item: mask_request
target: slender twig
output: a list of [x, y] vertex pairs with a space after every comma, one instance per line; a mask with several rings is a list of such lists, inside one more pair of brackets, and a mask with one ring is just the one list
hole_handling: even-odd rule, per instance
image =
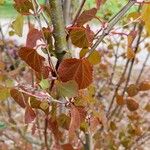
[[91, 138], [89, 133], [85, 133], [85, 138], [86, 142], [84, 146], [85, 150], [91, 150]]
[[[46, 47], [46, 52], [48, 57], [48, 61], [49, 65], [52, 69], [56, 76], [58, 76], [57, 73], [57, 72], [53, 64], [51, 59], [51, 55], [48, 49]], [[34, 16], [38, 23], [43, 37], [44, 42], [47, 44], [45, 37], [43, 32], [42, 25], [40, 18], [40, 16], [35, 16], [37, 15]], [[37, 1], [36, 0], [32, 0], [32, 2], [34, 7], [34, 11], [36, 14], [36, 6], [38, 6], [39, 5]]]
[[45, 121], [44, 134], [44, 138], [46, 150], [49, 150], [48, 141], [47, 131], [48, 127], [48, 118], [46, 116]]
[[[113, 96], [110, 104], [108, 109], [107, 116], [108, 116], [112, 107], [117, 93], [121, 85], [123, 79], [126, 73], [130, 60], [127, 60], [125, 67], [120, 79], [117, 84], [117, 87], [116, 88]], [[114, 113], [112, 111], [110, 118]]]
[[118, 22], [125, 14], [135, 3], [135, 0], [129, 0], [129, 2], [120, 10], [122, 11], [120, 11], [108, 22], [108, 26], [104, 29], [102, 35], [100, 37], [95, 43], [90, 50], [88, 56], [88, 58], [102, 41], [103, 41], [104, 37], [108, 35], [111, 30]]
[[[131, 62], [128, 74], [126, 83], [124, 89], [122, 93], [122, 97], [124, 95], [127, 87], [130, 80], [131, 75], [133, 67], [133, 66], [135, 59], [134, 57]], [[140, 42], [142, 32], [143, 28], [140, 24], [139, 26], [139, 31], [138, 40], [137, 38], [136, 46], [134, 52], [136, 54], [138, 50]]]
[[[124, 96], [126, 89], [127, 86], [130, 79], [131, 72], [133, 67], [133, 64], [132, 63], [134, 63], [134, 59], [136, 58], [132, 59], [133, 62], [131, 62], [131, 64], [129, 70], [128, 77], [127, 81], [126, 82], [125, 87], [122, 93], [122, 96]], [[137, 51], [139, 46], [141, 37], [141, 33], [143, 29], [144, 28], [140, 25], [139, 24], [139, 28], [140, 32], [139, 30], [139, 35], [137, 39], [135, 50], [135, 55]], [[117, 116], [120, 112], [120, 116], [121, 115], [120, 110], [121, 112], [122, 107], [117, 105], [112, 112], [110, 118], [115, 114], [117, 110], [118, 110]], [[135, 31], [135, 30], [137, 26], [137, 25], [136, 23], [133, 27], [133, 31]], [[141, 7], [141, 5], [139, 5], [138, 12], [140, 11]], [[130, 62], [129, 58], [127, 61], [129, 61]]]
[[119, 42], [118, 42], [116, 51], [114, 56], [115, 58], [114, 65], [113, 66], [113, 70], [111, 75], [109, 84], [113, 84], [112, 83], [115, 72], [117, 64], [118, 58], [118, 53], [120, 46], [122, 38], [122, 37], [121, 35]]
[[81, 4], [74, 19], [72, 25], [73, 26], [74, 26], [81, 12], [84, 5], [86, 1], [87, 0], [82, 0]]
[[150, 53], [149, 51], [146, 57], [141, 70], [136, 81], [136, 84], [138, 84], [142, 75], [143, 72], [148, 61], [150, 57]]

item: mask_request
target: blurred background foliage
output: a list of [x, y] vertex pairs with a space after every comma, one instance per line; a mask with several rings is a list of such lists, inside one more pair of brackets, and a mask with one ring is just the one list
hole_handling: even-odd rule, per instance
[[[106, 0], [106, 2], [101, 8], [98, 13], [98, 17], [99, 16], [105, 19], [109, 19], [110, 15], [111, 17], [112, 15], [117, 13], [120, 9], [122, 7], [126, 4], [128, 0]], [[16, 12], [14, 8], [13, 10], [13, 0], [0, 0], [0, 18], [9, 18], [15, 16], [16, 16]], [[95, 7], [95, 0], [87, 0], [85, 7], [88, 9], [94, 7]], [[137, 10], [137, 7], [135, 6], [130, 9], [129, 13]], [[73, 0], [76, 5], [78, 5], [78, 3], [82, 0]], [[42, 4], [44, 4], [45, 0], [37, 0]], [[77, 6], [76, 8], [78, 8]]]

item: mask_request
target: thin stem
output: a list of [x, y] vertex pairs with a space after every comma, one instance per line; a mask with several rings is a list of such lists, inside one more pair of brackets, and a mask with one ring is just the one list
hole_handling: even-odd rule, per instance
[[136, 84], [138, 84], [142, 75], [143, 72], [148, 61], [150, 57], [150, 53], [149, 51], [144, 62], [141, 70], [136, 81]]
[[86, 1], [87, 0], [82, 0], [81, 4], [74, 19], [72, 25], [73, 26], [74, 26], [77, 20], [77, 19], [79, 16]]
[[[110, 104], [108, 109], [107, 116], [108, 116], [110, 111], [112, 107], [117, 93], [121, 85], [123, 79], [125, 75], [130, 61], [128, 59], [125, 66], [125, 67], [120, 79], [117, 84], [117, 87], [116, 88], [113, 96]], [[113, 111], [110, 117], [114, 114]]]
[[85, 137], [86, 143], [84, 145], [85, 150], [91, 150], [91, 138], [89, 133], [85, 133]]
[[111, 76], [109, 84], [112, 84], [113, 79], [115, 72], [117, 64], [118, 58], [118, 53], [120, 45], [122, 38], [122, 37], [121, 35], [118, 45], [117, 43], [117, 47], [114, 57], [115, 55], [115, 61], [113, 66], [113, 70]]
[[48, 141], [47, 133], [48, 125], [48, 118], [46, 116], [45, 121], [44, 134], [44, 138], [46, 150], [49, 150]]
[[[58, 76], [57, 73], [57, 72], [51, 60], [51, 55], [48, 49], [46, 48], [47, 55], [48, 57], [48, 61], [49, 65], [52, 69], [56, 76]], [[35, 16], [35, 18], [37, 21], [39, 25], [40, 29], [41, 30], [44, 42], [47, 44], [45, 37], [43, 32], [42, 25], [40, 18], [40, 16]], [[34, 8], [35, 13], [36, 11], [36, 4], [38, 6], [39, 5], [37, 1], [36, 0], [32, 0], [32, 1]]]
[[[135, 59], [134, 57], [131, 62], [131, 65], [130, 66], [128, 75], [126, 83], [124, 89], [122, 93], [122, 97], [124, 95], [127, 87], [130, 80], [131, 75], [133, 67], [133, 66]], [[136, 45], [134, 53], [136, 54], [138, 50], [140, 42], [142, 32], [143, 28], [140, 24], [139, 29], [139, 34]]]
[[121, 11], [118, 12], [108, 23], [108, 24], [107, 28], [104, 29], [102, 35], [100, 37], [92, 47], [89, 52], [88, 58], [90, 56], [100, 43], [101, 43], [105, 36], [107, 36], [111, 30], [118, 22], [125, 14], [135, 3], [135, 1], [134, 0], [130, 0], [121, 10]]
[[[136, 58], [133, 58], [130, 65], [129, 71], [127, 77], [127, 78], [124, 89], [123, 90], [122, 95], [123, 97], [125, 93], [129, 82], [130, 82], [131, 75], [134, 63], [135, 59]], [[137, 40], [136, 45], [134, 52], [136, 54], [138, 50], [141, 38], [141, 36], [143, 28], [140, 24], [139, 27], [139, 32]], [[121, 114], [122, 107], [120, 106], [119, 110], [118, 108], [117, 116], [120, 116]]]

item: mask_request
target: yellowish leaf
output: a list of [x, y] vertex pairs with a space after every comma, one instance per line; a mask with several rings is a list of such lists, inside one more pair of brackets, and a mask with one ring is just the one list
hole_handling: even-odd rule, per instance
[[48, 102], [41, 102], [40, 107], [42, 110], [46, 110], [49, 106]]
[[138, 91], [138, 87], [134, 84], [133, 84], [129, 85], [129, 86], [126, 91], [127, 91], [128, 95], [131, 97], [137, 95], [139, 90]]
[[2, 100], [2, 101], [7, 99], [10, 95], [10, 89], [1, 85], [0, 86], [0, 100]]
[[150, 11], [150, 5], [146, 4], [144, 4], [142, 8], [141, 15], [142, 20], [145, 22], [145, 27], [148, 33], [149, 35], [150, 33], [150, 15], [149, 17]]
[[129, 47], [128, 46], [127, 53], [127, 58], [129, 59], [133, 59], [135, 56], [135, 54], [133, 50]]
[[18, 36], [22, 37], [23, 27], [24, 17], [22, 15], [18, 15], [16, 18], [16, 20], [12, 22], [12, 27], [15, 32]]
[[79, 54], [80, 56], [80, 58], [82, 58], [86, 55], [89, 50], [88, 48], [82, 48]]
[[92, 65], [96, 65], [96, 64], [100, 63], [101, 59], [100, 53], [98, 51], [94, 50], [91, 55], [87, 58], [88, 60]]

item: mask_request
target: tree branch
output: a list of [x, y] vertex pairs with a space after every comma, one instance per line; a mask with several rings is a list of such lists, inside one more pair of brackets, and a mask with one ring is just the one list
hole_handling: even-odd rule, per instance
[[[61, 2], [60, 0], [49, 0], [50, 8], [50, 13], [51, 19], [54, 29], [53, 34], [55, 41], [55, 49], [57, 53], [62, 53], [66, 51], [67, 51], [67, 45], [66, 38], [65, 27], [64, 23], [63, 14]], [[60, 62], [63, 57], [62, 55], [59, 59]]]
[[108, 35], [110, 31], [118, 22], [125, 14], [135, 3], [135, 0], [131, 0], [121, 9], [122, 10], [118, 12], [108, 23], [108, 24], [107, 28], [104, 29], [102, 35], [100, 37], [92, 47], [89, 52], [88, 58], [92, 53], [102, 41], [104, 38], [104, 37]]

